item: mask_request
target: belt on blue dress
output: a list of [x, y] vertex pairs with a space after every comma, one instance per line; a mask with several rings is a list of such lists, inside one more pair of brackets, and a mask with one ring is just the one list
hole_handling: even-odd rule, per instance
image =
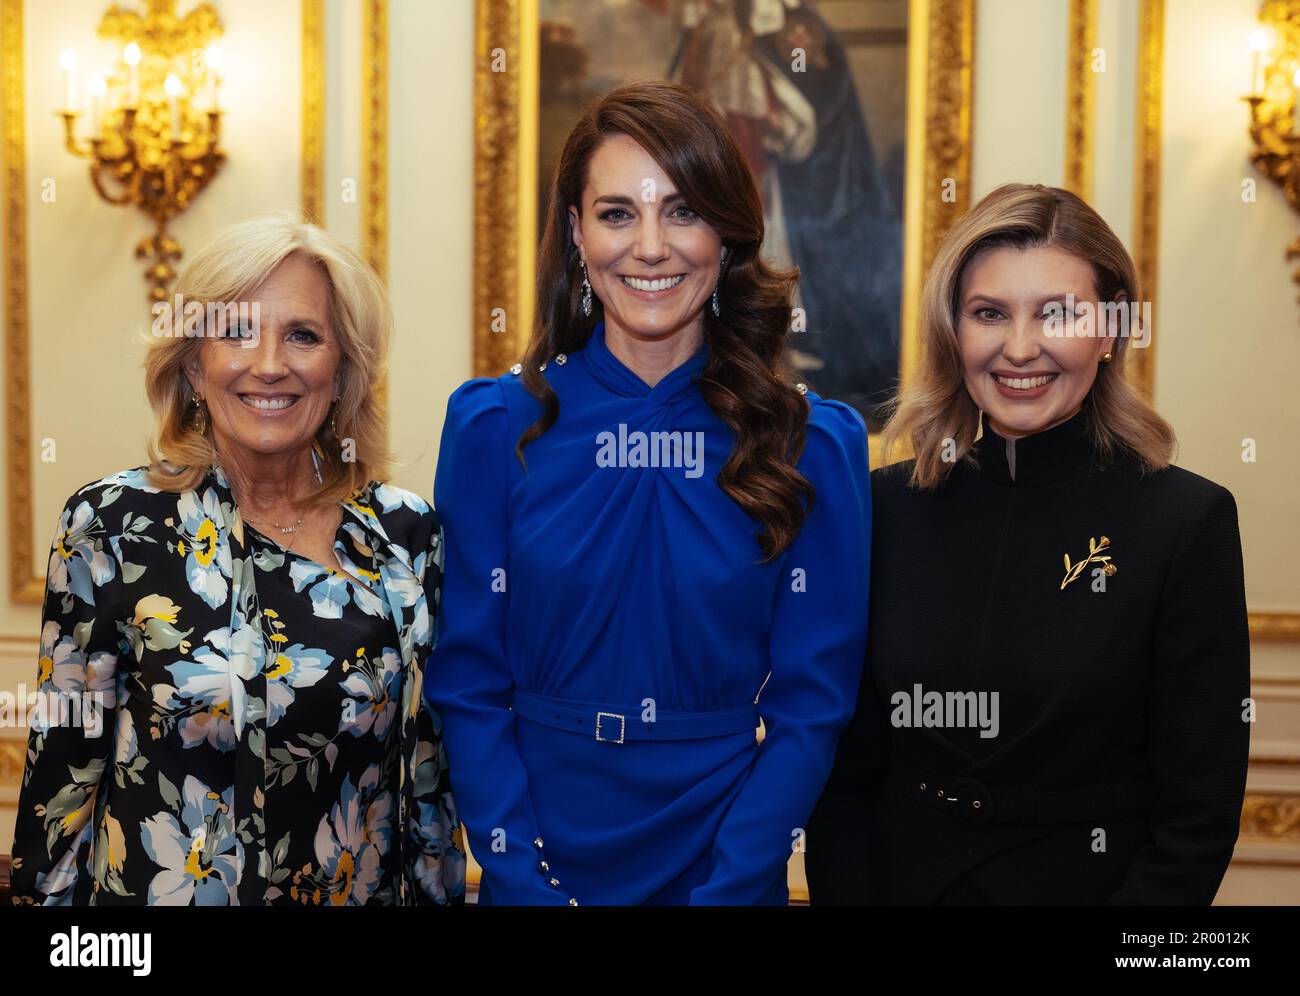
[[700, 713], [672, 713], [656, 712], [654, 722], [643, 722], [642, 711], [621, 706], [607, 706], [556, 699], [515, 689], [512, 707], [517, 716], [554, 728], [594, 737], [598, 742], [621, 743], [628, 741], [689, 740], [755, 732], [759, 724], [759, 711], [756, 703], [730, 709]]

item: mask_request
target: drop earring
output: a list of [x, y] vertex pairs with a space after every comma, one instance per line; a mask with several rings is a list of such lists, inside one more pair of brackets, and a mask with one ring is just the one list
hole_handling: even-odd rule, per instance
[[593, 309], [592, 290], [589, 280], [586, 266], [585, 259], [580, 259], [580, 263], [583, 273], [581, 305], [584, 316], [589, 317], [592, 313]]
[[203, 398], [197, 395], [192, 395], [192, 401], [193, 419], [195, 431], [202, 435], [206, 435], [208, 421], [206, 407]]
[[720, 308], [719, 293], [719, 289], [722, 277], [722, 268], [725, 267], [728, 255], [727, 251], [724, 247], [721, 254], [720, 267], [718, 280], [712, 293], [710, 305], [712, 313], [715, 317], [720, 317], [721, 312]]

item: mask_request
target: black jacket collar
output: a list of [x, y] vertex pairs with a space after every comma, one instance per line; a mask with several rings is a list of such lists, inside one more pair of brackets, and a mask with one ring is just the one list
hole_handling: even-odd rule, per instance
[[[981, 413], [982, 436], [973, 446], [981, 476], [990, 482], [1006, 486], [1029, 487], [1055, 483], [1091, 469], [1097, 462], [1094, 442], [1088, 428], [1088, 409], [1086, 404], [1081, 411], [1063, 423], [1041, 432], [1009, 441], [991, 429], [987, 414]], [[1014, 473], [1008, 458], [1008, 442], [1014, 446]]]

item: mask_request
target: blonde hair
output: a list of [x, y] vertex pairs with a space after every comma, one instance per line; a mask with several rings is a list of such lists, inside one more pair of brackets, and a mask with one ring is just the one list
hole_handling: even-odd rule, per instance
[[[909, 483], [924, 490], [938, 487], [958, 460], [968, 457], [980, 424], [980, 411], [966, 389], [956, 323], [962, 274], [976, 254], [987, 247], [1058, 248], [1091, 265], [1100, 302], [1111, 301], [1121, 290], [1129, 303], [1130, 328], [1121, 328], [1111, 347], [1113, 361], [1098, 365], [1096, 380], [1084, 402], [1088, 430], [1104, 461], [1121, 454], [1134, 458], [1145, 471], [1169, 466], [1177, 440], [1174, 431], [1123, 375], [1129, 355], [1131, 317], [1139, 302], [1137, 270], [1124, 245], [1096, 211], [1069, 191], [1039, 184], [1006, 184], [993, 191], [956, 223], [939, 246], [923, 287], [921, 309], [922, 362], [915, 382], [897, 397], [882, 439], [886, 459], [909, 446], [916, 457]], [[955, 442], [955, 456], [943, 453], [945, 439]]]
[[[285, 213], [252, 219], [223, 229], [191, 257], [178, 276], [174, 292], [186, 303], [218, 304], [247, 300], [279, 264], [295, 255], [319, 266], [329, 287], [328, 320], [340, 343], [339, 395], [333, 428], [325, 418], [316, 433], [315, 445], [322, 483], [302, 500], [304, 505], [342, 501], [372, 480], [386, 480], [390, 466], [386, 413], [380, 379], [385, 368], [392, 317], [386, 291], [375, 273], [350, 249], [320, 228]], [[197, 427], [191, 414], [195, 392], [187, 373], [197, 362], [205, 336], [163, 335], [154, 330], [145, 356], [146, 392], [157, 423], [149, 444], [149, 484], [172, 493], [195, 490], [217, 460], [210, 425]], [[351, 441], [350, 459], [344, 459], [343, 440]]]

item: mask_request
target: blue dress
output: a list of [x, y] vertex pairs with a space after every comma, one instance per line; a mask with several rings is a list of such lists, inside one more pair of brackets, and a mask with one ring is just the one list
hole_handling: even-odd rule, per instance
[[[515, 442], [541, 411], [517, 375], [467, 381], [448, 401], [434, 499], [445, 530], [445, 572], [438, 641], [425, 676], [426, 698], [444, 717], [444, 737], [461, 815], [483, 873], [481, 904], [780, 904], [786, 902], [786, 866], [830, 771], [839, 735], [853, 712], [866, 641], [870, 500], [866, 432], [860, 416], [846, 405], [811, 395], [806, 445], [797, 467], [816, 489], [814, 505], [799, 536], [776, 560], [763, 564], [757, 525], [715, 482], [732, 448], [733, 433], [707, 406], [696, 382], [706, 360], [704, 348], [651, 388], [607, 350], [602, 322], [582, 350], [550, 361], [544, 373], [561, 401], [556, 425], [525, 449], [526, 471], [514, 454]], [[682, 433], [650, 458], [637, 433]]]

